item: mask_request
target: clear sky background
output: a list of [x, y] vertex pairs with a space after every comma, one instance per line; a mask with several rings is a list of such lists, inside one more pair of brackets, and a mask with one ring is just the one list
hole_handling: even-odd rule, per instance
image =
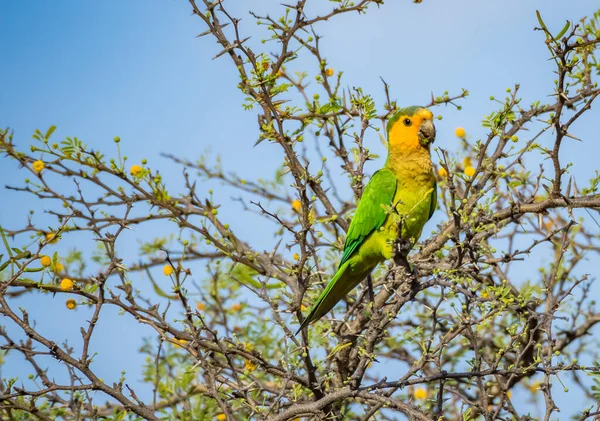
[[[55, 140], [75, 135], [94, 148], [114, 152], [113, 136], [122, 137], [122, 150], [132, 164], [146, 157], [152, 167], [160, 169], [169, 186], [182, 186], [181, 169], [159, 155], [165, 152], [193, 159], [210, 149], [214, 156], [221, 154], [225, 168], [237, 169], [246, 179], [270, 178], [281, 161], [280, 148], [265, 143], [253, 148], [257, 137], [256, 114], [242, 110], [243, 95], [235, 88], [239, 78], [228, 56], [211, 60], [220, 49], [211, 37], [194, 37], [205, 30], [200, 19], [191, 15], [187, 0], [57, 0], [49, 1], [0, 1], [0, 126], [13, 128], [17, 145], [28, 145], [34, 130], [56, 125]], [[426, 0], [418, 6], [407, 0], [392, 0], [379, 9], [372, 7], [367, 16], [347, 15], [316, 27], [324, 37], [321, 48], [332, 68], [344, 71], [344, 86], [361, 86], [379, 101], [384, 99], [380, 76], [390, 84], [392, 96], [402, 105], [428, 103], [431, 93], [457, 93], [464, 87], [472, 93], [459, 113], [452, 107], [435, 109], [445, 117], [438, 124], [437, 146], [456, 151], [455, 127], [462, 125], [473, 139], [485, 135], [480, 123], [484, 115], [496, 108], [489, 95], [503, 98], [506, 88], [520, 82], [524, 105], [536, 99], [545, 100], [552, 90], [554, 77], [542, 33], [532, 30], [537, 24], [534, 10], [539, 9], [549, 27], [558, 32], [566, 19], [574, 21], [597, 10], [596, 0], [560, 1], [536, 1]], [[120, 352], [97, 358], [100, 369], [110, 381], [118, 378], [121, 368], [138, 366], [136, 351], [142, 335], [150, 335], [132, 323], [109, 317], [99, 332], [98, 348], [118, 346]], [[0, 170], [0, 224], [12, 229], [25, 225], [27, 210], [43, 207], [31, 197], [4, 189], [5, 184], [20, 184], [26, 176], [14, 163], [1, 159]], [[566, 141], [561, 159], [578, 162], [573, 171], [583, 183], [594, 175], [599, 151], [596, 130], [599, 114], [594, 110], [572, 130], [585, 142]], [[226, 202], [230, 195], [225, 189], [220, 196], [223, 216], [243, 238], [265, 248], [273, 247], [272, 237], [265, 236], [261, 223], [245, 224], [238, 205]], [[248, 4], [257, 12], [279, 8], [279, 1], [229, 1], [230, 12], [243, 18], [241, 30], [251, 36], [256, 51], [262, 48], [260, 30], [247, 13]], [[32, 311], [43, 331], [77, 340], [78, 324], [62, 306], [53, 310], [66, 319], [60, 326], [44, 320], [44, 303]], [[137, 238], [151, 238], [149, 233], [135, 232], [121, 245], [124, 258], [135, 261]], [[16, 362], [4, 368], [3, 376], [19, 373], [24, 368]], [[67, 239], [54, 247], [61, 253], [78, 244]], [[296, 65], [312, 69], [314, 76], [314, 62], [300, 59]], [[562, 395], [559, 387], [554, 389], [559, 398], [577, 402], [577, 397]], [[380, 148], [378, 138], [367, 139], [372, 149]], [[382, 165], [381, 161], [368, 165], [368, 173]], [[34, 297], [25, 299], [23, 305], [36, 302]]]

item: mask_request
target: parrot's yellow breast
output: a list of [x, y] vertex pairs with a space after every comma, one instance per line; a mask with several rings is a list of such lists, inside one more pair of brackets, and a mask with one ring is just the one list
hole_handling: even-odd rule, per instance
[[[418, 240], [425, 224], [429, 219], [432, 202], [435, 198], [434, 192], [435, 186], [435, 179], [428, 152], [427, 155], [414, 156], [410, 159], [406, 159], [397, 167], [389, 165], [396, 175], [398, 183], [393, 202], [396, 206], [395, 213], [390, 213], [382, 226], [368, 237], [360, 247], [359, 254], [370, 264], [377, 264], [385, 260], [392, 258], [394, 253], [393, 248], [394, 244], [399, 237], [409, 241], [414, 245]], [[392, 162], [388, 161], [388, 165]]]

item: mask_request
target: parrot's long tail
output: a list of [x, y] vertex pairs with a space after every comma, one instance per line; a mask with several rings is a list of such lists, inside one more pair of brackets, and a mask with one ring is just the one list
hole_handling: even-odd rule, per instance
[[325, 289], [321, 294], [313, 306], [309, 314], [302, 323], [296, 334], [309, 324], [318, 320], [326, 314], [345, 296], [372, 271], [375, 267], [365, 267], [362, 265], [354, 265], [351, 258], [339, 268]]

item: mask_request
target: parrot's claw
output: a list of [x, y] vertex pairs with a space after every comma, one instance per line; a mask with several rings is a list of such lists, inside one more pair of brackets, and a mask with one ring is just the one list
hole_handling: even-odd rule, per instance
[[410, 276], [414, 277], [418, 277], [418, 270], [414, 266], [410, 264], [407, 257], [409, 253], [413, 246], [413, 241], [407, 240], [401, 238], [396, 240], [395, 245], [395, 251], [394, 262], [399, 266], [403, 267]]
[[396, 252], [402, 256], [407, 256], [411, 250], [413, 245], [412, 241], [403, 239], [398, 239], [396, 242]]

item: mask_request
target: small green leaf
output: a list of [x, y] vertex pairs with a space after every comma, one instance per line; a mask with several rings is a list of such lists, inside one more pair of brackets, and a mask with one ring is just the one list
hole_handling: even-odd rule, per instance
[[536, 13], [538, 21], [542, 29], [546, 31], [547, 32], [549, 32], [544, 22], [543, 21], [540, 13], [539, 10], [536, 10]]
[[47, 131], [44, 137], [47, 141], [56, 129], [56, 126], [52, 125]]
[[568, 20], [565, 25], [558, 35], [557, 34], [554, 38], [555, 40], [559, 40], [566, 32], [569, 28], [570, 27], [570, 23]]

